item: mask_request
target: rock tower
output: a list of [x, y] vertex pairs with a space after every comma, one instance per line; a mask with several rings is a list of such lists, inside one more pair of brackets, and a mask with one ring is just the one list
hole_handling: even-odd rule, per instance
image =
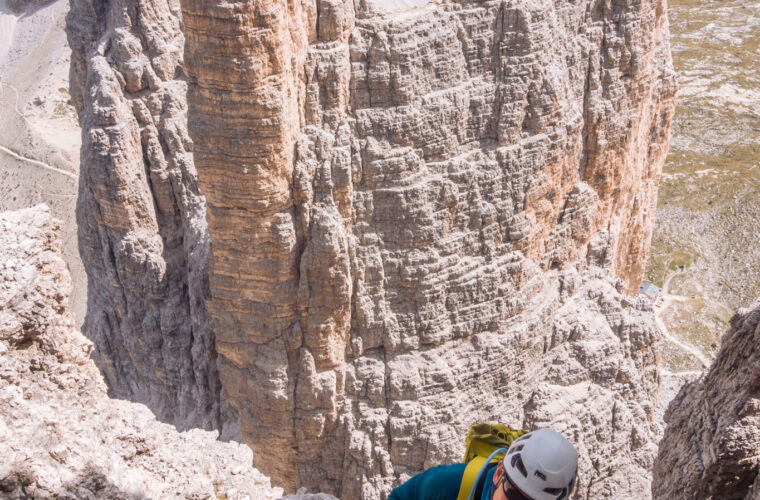
[[658, 387], [656, 331], [649, 306], [625, 296], [638, 289], [652, 232], [658, 180], [667, 147], [676, 89], [669, 51], [666, 5], [663, 1], [531, 0], [467, 1], [402, 9], [369, 0], [236, 1], [198, 0], [73, 0], [67, 26], [74, 54], [71, 85], [84, 130], [79, 204], [80, 246], [90, 273], [88, 332], [113, 393], [148, 403], [166, 420], [218, 428], [251, 444], [257, 467], [291, 491], [301, 484], [347, 498], [377, 498], [421, 468], [460, 457], [465, 428], [476, 421], [491, 420], [532, 427], [550, 425], [567, 434], [583, 454], [579, 498], [634, 497], [649, 491], [648, 473], [655, 451], [651, 420]]

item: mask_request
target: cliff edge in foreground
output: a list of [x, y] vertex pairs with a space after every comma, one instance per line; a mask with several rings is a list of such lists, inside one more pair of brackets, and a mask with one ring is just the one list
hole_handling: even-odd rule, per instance
[[760, 306], [753, 309], [740, 310], [731, 320], [730, 329], [723, 335], [721, 348], [709, 370], [700, 378], [685, 385], [671, 403], [665, 416], [667, 426], [661, 442], [653, 474], [653, 498], [663, 500], [673, 498], [708, 499], [760, 499], [760, 329]]
[[172, 426], [158, 422], [144, 405], [108, 399], [101, 375], [88, 356], [92, 344], [73, 328], [73, 318], [68, 309], [71, 281], [61, 256], [60, 224], [52, 218], [47, 207], [41, 205], [30, 209], [0, 213], [0, 458], [0, 495], [4, 498], [218, 498], [264, 500], [278, 497], [281, 490], [270, 488], [268, 479], [252, 468], [252, 453], [245, 445], [218, 442], [216, 433], [199, 430], [178, 433]]

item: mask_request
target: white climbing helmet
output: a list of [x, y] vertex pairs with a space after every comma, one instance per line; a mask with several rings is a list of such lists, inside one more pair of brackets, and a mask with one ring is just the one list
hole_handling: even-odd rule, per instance
[[519, 437], [512, 443], [503, 461], [503, 466], [508, 479], [515, 486], [526, 496], [534, 500], [561, 500], [569, 498], [574, 486], [577, 472], [578, 460], [578, 455], [572, 444], [560, 434], [550, 429], [539, 429]]

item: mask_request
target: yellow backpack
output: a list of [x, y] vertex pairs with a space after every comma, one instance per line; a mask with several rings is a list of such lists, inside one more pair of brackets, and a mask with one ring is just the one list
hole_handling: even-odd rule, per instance
[[475, 424], [468, 429], [466, 451], [463, 463], [467, 464], [456, 500], [468, 500], [472, 492], [477, 489], [481, 477], [487, 468], [486, 463], [496, 463], [503, 458], [512, 442], [519, 437], [530, 431], [524, 430], [516, 430], [502, 424]]

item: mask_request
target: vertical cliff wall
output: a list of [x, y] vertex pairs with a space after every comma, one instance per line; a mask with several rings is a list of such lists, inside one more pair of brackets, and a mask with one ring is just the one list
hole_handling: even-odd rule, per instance
[[[629, 293], [638, 287], [651, 235], [657, 180], [666, 150], [674, 87], [669, 59], [664, 4], [583, 2], [558, 7], [554, 2], [479, 2], [429, 6], [399, 14], [374, 15], [373, 6], [342, 1], [201, 3], [182, 2], [186, 31], [189, 115], [201, 187], [207, 198], [212, 245], [210, 309], [220, 355], [220, 374], [233, 404], [241, 411], [244, 435], [273, 476], [287, 485], [306, 484], [350, 498], [375, 497], [398, 477], [451, 456], [460, 432], [473, 420], [502, 414], [519, 421], [543, 382], [545, 361], [530, 346], [557, 335], [552, 323], [563, 303], [557, 273], [592, 262], [622, 276]], [[644, 372], [653, 364], [651, 331], [641, 347], [646, 353], [635, 369]], [[640, 400], [648, 401], [657, 384], [649, 379]]]
[[242, 412], [245, 440], [256, 443], [255, 454], [277, 479], [292, 478], [297, 453], [292, 438], [294, 378], [289, 377], [288, 349], [293, 352], [298, 346], [286, 346], [285, 330], [297, 324], [298, 259], [304, 237], [297, 235], [292, 193], [294, 146], [300, 128], [300, 72], [305, 57], [306, 21], [300, 3], [254, 2], [249, 3], [197, 1], [183, 3], [187, 42], [187, 71], [192, 79], [188, 99], [192, 106], [189, 124], [195, 142], [194, 157], [201, 172], [201, 187], [208, 200], [208, 217], [215, 257], [211, 263], [211, 326], [216, 334], [222, 380], [232, 404]]
[[[478, 420], [498, 420], [525, 426], [551, 425], [567, 434], [583, 454], [579, 498], [636, 497], [649, 491], [648, 471], [654, 456], [652, 413], [658, 388], [656, 330], [648, 305], [624, 297], [638, 288], [651, 234], [658, 177], [667, 147], [674, 91], [664, 2], [615, 2], [487, 1], [425, 6], [400, 12], [381, 12], [373, 3], [332, 0], [236, 2], [184, 0], [177, 3], [88, 1], [75, 4], [68, 24], [77, 58], [72, 64], [84, 131], [81, 219], [94, 288], [89, 326], [113, 385], [128, 395], [149, 398], [169, 415], [171, 403], [180, 406], [173, 418], [188, 418], [196, 404], [219, 420], [224, 400], [240, 414], [242, 436], [252, 446], [257, 467], [290, 490], [301, 484], [349, 498], [376, 498], [423, 467], [458, 458], [467, 426]], [[205, 196], [211, 245], [206, 295], [203, 211]]]
[[79, 114], [82, 131], [81, 167], [77, 211], [80, 251], [88, 273], [88, 314], [83, 330], [96, 343], [95, 359], [105, 376], [112, 395], [146, 403], [161, 417], [181, 426], [228, 427], [227, 434], [235, 435], [236, 412], [225, 404], [216, 368], [216, 355], [205, 302], [208, 294], [207, 262], [208, 240], [204, 200], [199, 191], [187, 128], [186, 84], [182, 76], [183, 39], [178, 4], [164, 1], [153, 2], [74, 0], [67, 18], [67, 30], [72, 51], [71, 94]]

